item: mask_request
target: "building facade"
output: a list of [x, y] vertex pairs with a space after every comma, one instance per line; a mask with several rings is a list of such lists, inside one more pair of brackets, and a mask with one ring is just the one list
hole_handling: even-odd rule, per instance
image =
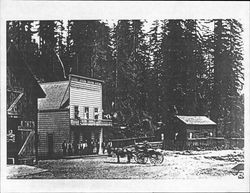
[[21, 55], [15, 46], [11, 46], [7, 53], [7, 155], [8, 161], [17, 162], [28, 157], [35, 159], [37, 152], [37, 99], [45, 97], [45, 94], [33, 75], [29, 68], [22, 59]]
[[[67, 149], [66, 155], [67, 154], [73, 155], [80, 154], [79, 150], [84, 144], [84, 148], [88, 147], [88, 151], [84, 153], [95, 153], [102, 154], [102, 143], [107, 134], [107, 130], [112, 126], [112, 121], [107, 119], [103, 119], [102, 98], [102, 87], [103, 81], [71, 74], [68, 81], [52, 82], [40, 84], [46, 94], [46, 98], [38, 100], [38, 110], [39, 108], [38, 119], [39, 147], [38, 151], [40, 157], [55, 156], [60, 156], [64, 154], [62, 145], [66, 143]], [[69, 145], [72, 150], [68, 153]]]

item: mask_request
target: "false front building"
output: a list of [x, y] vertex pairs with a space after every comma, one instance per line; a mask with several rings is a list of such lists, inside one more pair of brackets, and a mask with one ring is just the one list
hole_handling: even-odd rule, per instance
[[[112, 121], [107, 119], [102, 119], [103, 115], [102, 104], [102, 87], [103, 81], [71, 74], [68, 81], [42, 83], [41, 86], [46, 94], [46, 98], [38, 100], [38, 121], [39, 147], [38, 151], [40, 157], [57, 156], [63, 155], [63, 150], [62, 146], [63, 142], [67, 152], [71, 155], [80, 154], [79, 149], [84, 143], [84, 147], [91, 146], [92, 150], [88, 149], [90, 151], [84, 153], [97, 153], [102, 154], [102, 144], [106, 130], [112, 126]], [[100, 151], [98, 151], [93, 152], [94, 147]]]

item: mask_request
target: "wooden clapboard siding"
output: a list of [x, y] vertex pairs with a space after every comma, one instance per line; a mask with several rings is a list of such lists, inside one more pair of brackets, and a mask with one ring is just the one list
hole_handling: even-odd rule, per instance
[[85, 90], [87, 90], [101, 92], [101, 84], [95, 84], [94, 82], [90, 83], [91, 82], [86, 82], [76, 81], [72, 80], [71, 82], [71, 86], [77, 88]]
[[54, 144], [53, 143], [54, 150], [53, 148], [54, 152], [55, 155], [63, 153], [62, 152], [61, 146], [64, 140], [70, 141], [69, 140], [70, 127], [69, 122], [69, 110], [59, 111], [54, 110], [56, 111], [43, 111], [38, 113], [38, 125], [39, 145], [38, 143], [39, 148], [38, 150], [39, 156], [47, 156], [48, 154], [48, 134], [53, 134], [53, 138]]
[[83, 82], [71, 81], [70, 88], [70, 118], [74, 118], [74, 106], [79, 106], [79, 114], [81, 118], [83, 118], [84, 112], [84, 107], [89, 107], [89, 119], [94, 119], [94, 108], [98, 108], [99, 114], [99, 119], [103, 118], [102, 117], [102, 85], [100, 84], [92, 84], [85, 82]]
[[[210, 126], [189, 126], [187, 129], [187, 138], [189, 138], [191, 132], [193, 136], [191, 137], [194, 138], [201, 138], [205, 137], [205, 133], [209, 134], [212, 133], [212, 136], [209, 137], [215, 137], [215, 128]], [[207, 138], [209, 136], [208, 134]]]

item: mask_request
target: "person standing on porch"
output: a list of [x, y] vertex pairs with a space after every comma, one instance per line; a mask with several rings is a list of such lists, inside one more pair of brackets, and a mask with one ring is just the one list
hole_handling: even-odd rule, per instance
[[106, 141], [103, 141], [102, 144], [103, 155], [105, 153], [106, 143]]
[[107, 148], [108, 156], [111, 156], [111, 154], [112, 142], [109, 140], [108, 139]]
[[87, 140], [84, 140], [83, 145], [83, 150], [82, 154], [86, 154], [87, 152]]
[[96, 153], [97, 151], [97, 144], [96, 140], [93, 140], [93, 151], [91, 152]]
[[68, 147], [68, 155], [71, 156], [72, 154], [72, 145], [69, 140]]
[[100, 145], [98, 140], [96, 140], [96, 154], [100, 153], [99, 152], [99, 145]]
[[78, 152], [79, 155], [81, 155], [81, 143], [80, 141], [77, 145], [79, 151]]
[[90, 154], [93, 154], [94, 152], [95, 143], [93, 139], [91, 139], [90, 146]]
[[67, 144], [65, 139], [63, 143], [62, 142], [63, 155], [64, 156], [66, 156]]
[[83, 143], [81, 140], [80, 145], [80, 152], [81, 156], [83, 153], [83, 148], [84, 150]]

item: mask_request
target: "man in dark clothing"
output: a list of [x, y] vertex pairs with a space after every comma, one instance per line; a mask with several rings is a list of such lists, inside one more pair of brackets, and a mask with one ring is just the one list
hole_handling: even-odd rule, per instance
[[109, 140], [107, 144], [107, 151], [109, 158], [111, 155], [112, 149], [111, 151], [112, 144], [110, 140]]
[[102, 143], [102, 145], [103, 155], [105, 153], [106, 143], [104, 140]]
[[69, 141], [68, 146], [68, 155], [71, 156], [72, 154], [72, 145]]
[[100, 153], [99, 152], [99, 145], [100, 145], [98, 140], [96, 140], [96, 154]]
[[90, 154], [93, 154], [94, 152], [95, 142], [92, 138], [90, 144]]
[[80, 155], [83, 155], [83, 151], [84, 147], [83, 146], [83, 142], [81, 140], [80, 145]]
[[62, 142], [63, 155], [64, 157], [66, 155], [67, 145], [66, 141], [64, 140], [63, 144]]

